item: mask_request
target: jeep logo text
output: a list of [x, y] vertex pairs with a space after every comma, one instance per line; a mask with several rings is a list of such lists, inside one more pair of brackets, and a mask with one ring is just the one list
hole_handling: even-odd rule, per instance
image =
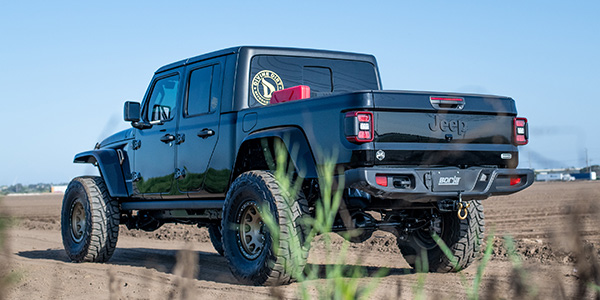
[[429, 123], [429, 129], [434, 132], [440, 130], [443, 132], [454, 132], [460, 135], [464, 134], [466, 132], [467, 128], [466, 122], [459, 120], [441, 120], [439, 116], [435, 115], [432, 123]]

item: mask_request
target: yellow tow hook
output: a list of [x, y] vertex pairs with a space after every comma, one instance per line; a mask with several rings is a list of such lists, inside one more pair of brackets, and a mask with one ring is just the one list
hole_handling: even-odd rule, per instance
[[468, 214], [468, 208], [470, 207], [470, 203], [465, 203], [467, 204], [463, 205], [463, 202], [459, 202], [458, 205], [458, 210], [457, 214], [459, 219], [461, 220], [465, 220], [467, 218]]

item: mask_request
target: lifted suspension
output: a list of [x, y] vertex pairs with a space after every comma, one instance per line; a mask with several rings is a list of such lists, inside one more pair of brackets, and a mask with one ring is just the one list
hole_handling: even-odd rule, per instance
[[[382, 230], [392, 233], [397, 236], [407, 235], [414, 231], [425, 228], [431, 224], [431, 218], [424, 215], [422, 216], [411, 216], [401, 213], [388, 215], [382, 220], [377, 220], [370, 215], [363, 212], [356, 212], [352, 214], [352, 222], [349, 228], [340, 220], [333, 225], [332, 230], [334, 232], [341, 232], [350, 230], [359, 229], [370, 231]], [[426, 214], [430, 216], [434, 216], [434, 214]]]

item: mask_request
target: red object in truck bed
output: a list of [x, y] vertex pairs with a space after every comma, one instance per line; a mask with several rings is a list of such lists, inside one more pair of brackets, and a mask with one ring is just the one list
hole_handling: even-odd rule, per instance
[[279, 103], [303, 99], [310, 98], [310, 86], [300, 85], [273, 92], [272, 96], [270, 100], [270, 104], [274, 104]]

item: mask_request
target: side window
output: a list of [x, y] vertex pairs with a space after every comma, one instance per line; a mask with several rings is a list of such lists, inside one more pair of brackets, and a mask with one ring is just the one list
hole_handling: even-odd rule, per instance
[[220, 64], [207, 66], [192, 70], [189, 77], [189, 81], [187, 98], [185, 102], [184, 117], [190, 117], [212, 112], [217, 110], [219, 102], [220, 92], [219, 77], [220, 79]]
[[213, 70], [213, 66], [209, 66], [194, 70], [190, 73], [188, 91], [188, 97], [186, 103], [186, 116], [192, 116], [210, 112], [210, 104], [212, 80]]
[[147, 113], [146, 118], [150, 121], [162, 121], [171, 120], [173, 116], [173, 112], [175, 108], [176, 104], [180, 81], [179, 80], [179, 75], [175, 75], [169, 77], [163, 78], [155, 82], [146, 110]]

